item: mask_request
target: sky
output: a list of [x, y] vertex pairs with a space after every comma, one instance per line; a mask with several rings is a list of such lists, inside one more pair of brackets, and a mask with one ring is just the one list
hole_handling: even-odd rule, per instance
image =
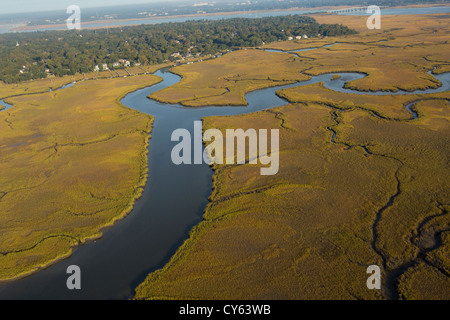
[[160, 2], [172, 1], [174, 0], [12, 0], [0, 0], [0, 14], [20, 13], [27, 12], [49, 11], [56, 10], [65, 10], [70, 5], [78, 5], [81, 9], [84, 7], [96, 7], [120, 5]]

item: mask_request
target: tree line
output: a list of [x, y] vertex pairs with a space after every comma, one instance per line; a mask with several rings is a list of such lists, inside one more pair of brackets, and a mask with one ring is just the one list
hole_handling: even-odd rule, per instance
[[131, 65], [136, 64], [157, 64], [178, 59], [182, 56], [201, 56], [223, 52], [231, 49], [260, 46], [273, 41], [286, 40], [292, 37], [306, 35], [310, 37], [336, 36], [356, 33], [356, 31], [339, 24], [319, 24], [314, 18], [298, 15], [257, 18], [237, 18], [218, 20], [205, 20], [111, 28], [111, 29], [50, 31], [28, 32], [0, 35], [0, 80], [11, 83], [46, 77], [49, 73], [59, 76], [93, 72], [94, 66], [106, 64], [111, 68], [112, 64], [122, 59], [129, 61]]

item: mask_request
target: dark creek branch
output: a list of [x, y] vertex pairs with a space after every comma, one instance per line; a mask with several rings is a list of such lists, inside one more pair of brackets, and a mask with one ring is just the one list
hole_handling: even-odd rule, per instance
[[42, 238], [40, 241], [29, 247], [22, 249], [4, 252], [0, 252], [0, 255], [5, 256], [11, 254], [24, 252], [29, 251], [35, 248], [40, 244], [45, 241], [49, 239], [56, 238], [67, 238], [72, 240], [76, 242], [74, 243], [78, 245], [81, 243], [80, 240], [74, 237], [67, 235], [53, 235]]

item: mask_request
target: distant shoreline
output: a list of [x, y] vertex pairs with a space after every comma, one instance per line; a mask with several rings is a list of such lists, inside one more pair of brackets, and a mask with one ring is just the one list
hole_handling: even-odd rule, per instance
[[[137, 22], [136, 25], [139, 25], [141, 21], [168, 19], [185, 18], [200, 18], [207, 16], [221, 16], [243, 14], [252, 14], [272, 12], [280, 12], [303, 11], [308, 11], [323, 10], [345, 8], [349, 6], [322, 6], [320, 7], [311, 8], [303, 7], [295, 7], [287, 9], [254, 10], [248, 11], [236, 11], [222, 12], [199, 14], [194, 14], [159, 16], [140, 18], [96, 20], [91, 21], [81, 22], [81, 26], [82, 25], [98, 24], [116, 22], [115, 23], [135, 21]], [[51, 28], [64, 28], [67, 24], [54, 24], [52, 25], [20, 26], [9, 30], [12, 31], [25, 31], [36, 30]], [[111, 28], [116, 27], [131, 26], [133, 25], [112, 25]], [[86, 29], [95, 29], [104, 27], [106, 26], [100, 26], [96, 27], [86, 27]]]
[[413, 4], [401, 6], [396, 6], [388, 7], [391, 9], [410, 8], [421, 8], [440, 7], [446, 7], [450, 6], [450, 3], [437, 3], [433, 4]]
[[[105, 26], [93, 26], [85, 27], [85, 29], [91, 29], [114, 28], [140, 25], [142, 21], [146, 21], [153, 20], [157, 21], [163, 19], [192, 18], [200, 18], [207, 16], [222, 16], [244, 14], [254, 14], [272, 12], [284, 12], [303, 11], [326, 10], [333, 10], [352, 7], [350, 6], [323, 6], [312, 8], [302, 7], [295, 7], [287, 9], [254, 10], [250, 11], [238, 11], [222, 12], [199, 14], [192, 14], [159, 16], [140, 18], [118, 19], [106, 19], [81, 22], [81, 26], [109, 23], [116, 23], [136, 21], [136, 24], [129, 24]], [[58, 28], [65, 28], [67, 24], [54, 24], [31, 26], [23, 25], [8, 30], [13, 32], [28, 31], [38, 31], [42, 29], [50, 30], [58, 30]], [[390, 9], [411, 8], [449, 7], [450, 3], [443, 3], [439, 4], [416, 4], [410, 5], [389, 7]], [[310, 14], [317, 14], [318, 12], [311, 12]], [[145, 23], [149, 25], [153, 23]]]
[[[242, 14], [252, 14], [270, 12], [281, 12], [298, 11], [303, 10], [305, 11], [322, 10], [334, 8], [339, 8], [337, 7], [328, 7], [306, 8], [294, 7], [296, 8], [284, 9], [261, 10], [247, 11], [241, 11], [219, 12], [215, 13], [195, 14], [174, 15], [162, 16], [157, 16], [141, 18], [117, 19], [109, 19], [97, 20], [82, 22], [81, 25], [98, 24], [116, 22], [125, 22], [136, 21], [138, 26], [140, 21], [157, 20], [165, 19], [188, 18], [198, 18], [200, 19], [205, 16], [220, 16]], [[50, 24], [48, 25], [26, 26], [20, 26], [9, 30], [12, 31], [23, 31], [36, 30], [50, 28], [58, 28], [65, 27], [67, 24]], [[122, 27], [125, 25], [114, 25], [110, 27]], [[87, 29], [93, 29], [99, 27], [87, 27]]]

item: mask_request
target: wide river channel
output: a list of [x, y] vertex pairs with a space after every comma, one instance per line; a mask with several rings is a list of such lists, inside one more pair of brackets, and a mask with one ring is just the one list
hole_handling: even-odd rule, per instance
[[[164, 266], [177, 249], [187, 238], [190, 230], [200, 222], [211, 192], [213, 171], [207, 164], [195, 165], [174, 165], [171, 160], [171, 151], [176, 142], [171, 142], [171, 134], [175, 129], [184, 128], [190, 131], [193, 137], [193, 122], [209, 116], [229, 116], [254, 112], [288, 104], [286, 100], [279, 98], [275, 93], [280, 89], [311, 84], [323, 81], [328, 88], [336, 91], [363, 94], [393, 94], [382, 92], [362, 93], [342, 88], [345, 82], [362, 78], [365, 74], [351, 73], [340, 73], [341, 79], [331, 80], [331, 74], [316, 76], [308, 81], [258, 90], [245, 95], [249, 106], [187, 108], [180, 105], [172, 105], [160, 103], [148, 98], [150, 94], [179, 82], [180, 77], [163, 68], [155, 73], [163, 79], [161, 83], [130, 93], [121, 100], [125, 106], [153, 115], [155, 119], [148, 150], [149, 178], [142, 196], [136, 203], [132, 212], [125, 218], [104, 232], [102, 239], [77, 247], [70, 258], [61, 261], [28, 277], [18, 280], [0, 284], [0, 299], [127, 299], [132, 297], [135, 289], [145, 278], [147, 274]], [[67, 275], [66, 270], [69, 265], [78, 265], [81, 269], [82, 290], [69, 291], [66, 286]], [[394, 94], [426, 93], [450, 90], [450, 73], [436, 76], [443, 84], [439, 89], [411, 92], [398, 92]]]

